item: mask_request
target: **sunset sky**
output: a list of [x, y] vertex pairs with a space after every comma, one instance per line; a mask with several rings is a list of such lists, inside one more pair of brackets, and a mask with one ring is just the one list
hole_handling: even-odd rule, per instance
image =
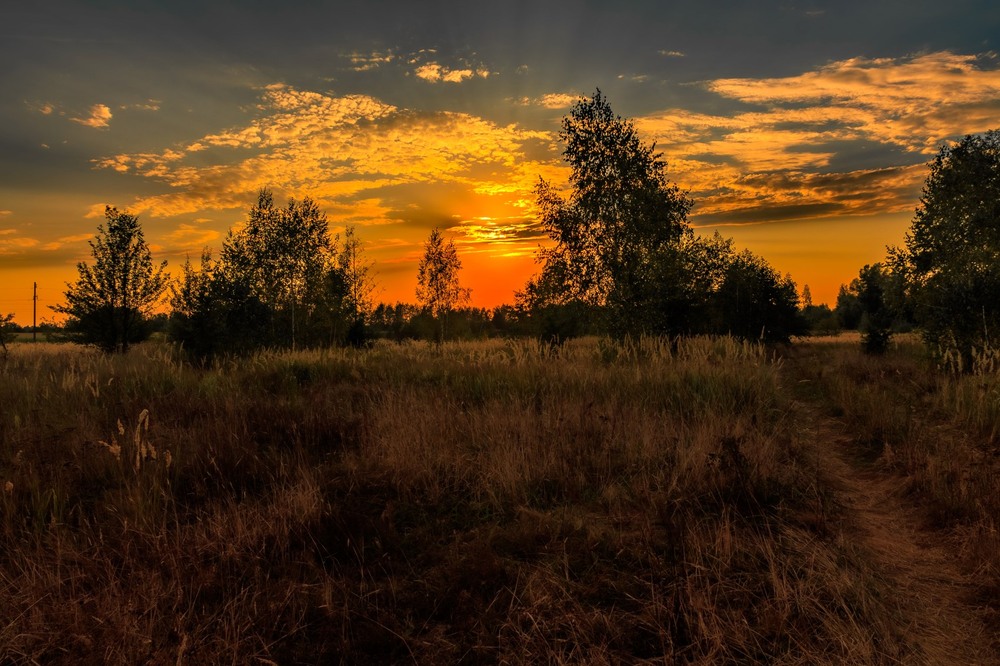
[[946, 141], [1000, 126], [1000, 3], [989, 1], [688, 2], [504, 1], [214, 2], [203, 0], [61, 2], [57, 0], [4, 7], [0, 39], [0, 310], [30, 325], [32, 281], [39, 282], [39, 319], [50, 318], [100, 222], [107, 203], [138, 214], [156, 259], [167, 259], [172, 270], [205, 247], [219, 248], [228, 228], [240, 224], [260, 187], [270, 187], [278, 200], [309, 195], [320, 203], [335, 231], [354, 225], [376, 267], [380, 301], [412, 301], [422, 243], [435, 226], [454, 238], [464, 263], [462, 280], [480, 307], [508, 302], [536, 268], [532, 256], [545, 238], [535, 219], [532, 189], [540, 176], [560, 186], [567, 180], [558, 125], [574, 100], [597, 89], [665, 155], [671, 177], [697, 201], [690, 220], [700, 233], [720, 231], [810, 287], [815, 302], [830, 302], [862, 265], [883, 259], [885, 245], [902, 243], [932, 157]]

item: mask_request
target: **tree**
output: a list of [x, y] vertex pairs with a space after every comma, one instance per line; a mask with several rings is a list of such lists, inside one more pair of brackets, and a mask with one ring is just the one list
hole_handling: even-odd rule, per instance
[[8, 352], [8, 350], [6, 343], [14, 338], [16, 325], [13, 322], [14, 314], [9, 314], [5, 315], [0, 315], [0, 352], [1, 350], [5, 359]]
[[861, 321], [862, 345], [866, 353], [876, 355], [885, 354], [891, 337], [891, 328], [893, 321], [893, 315], [889, 300], [890, 296], [889, 276], [881, 263], [865, 265], [860, 271], [857, 283], [857, 299], [863, 313]]
[[811, 292], [808, 284], [805, 284], [802, 289], [800, 301], [803, 309], [809, 308], [814, 306], [812, 299]]
[[233, 350], [234, 346], [227, 333], [226, 318], [229, 310], [221, 297], [211, 252], [204, 250], [201, 257], [200, 268], [196, 269], [187, 258], [182, 268], [181, 276], [171, 287], [171, 314], [169, 332], [172, 339], [182, 343], [187, 351], [201, 359], [210, 358], [222, 352]]
[[855, 278], [849, 285], [841, 285], [839, 290], [834, 312], [841, 327], [848, 330], [857, 330], [860, 326], [863, 313], [862, 307], [858, 299], [858, 294], [860, 287], [859, 278]]
[[796, 287], [790, 276], [782, 276], [762, 258], [745, 249], [731, 259], [725, 269], [723, 278], [714, 297], [715, 311], [719, 322], [715, 332], [731, 334], [741, 338], [766, 342], [788, 342], [792, 336], [801, 335], [807, 332], [806, 324], [799, 310], [799, 299]]
[[84, 262], [78, 263], [79, 280], [72, 284], [67, 283], [66, 304], [53, 307], [55, 311], [68, 315], [67, 329], [78, 342], [95, 345], [107, 352], [126, 352], [130, 344], [142, 340], [149, 335], [142, 325], [167, 288], [166, 261], [154, 268], [150, 252], [137, 217], [108, 206], [105, 211], [106, 225], [98, 225], [97, 237], [89, 242], [94, 262], [93, 267]]
[[372, 272], [373, 262], [365, 260], [363, 244], [355, 235], [355, 228], [349, 225], [345, 231], [343, 245], [336, 258], [336, 267], [343, 282], [343, 310], [351, 322], [347, 335], [348, 340], [353, 346], [363, 343], [367, 336], [365, 330], [367, 317], [372, 309], [372, 295], [376, 289]]
[[950, 348], [969, 360], [974, 349], [995, 344], [1000, 330], [1000, 213], [1000, 131], [993, 130], [981, 135], [968, 135], [955, 145], [942, 147], [932, 162], [913, 221], [905, 239], [905, 248], [892, 250], [890, 254], [895, 271], [904, 274], [915, 308], [915, 316], [929, 345], [940, 353]]
[[[572, 192], [567, 201], [548, 183], [541, 179], [535, 191], [542, 224], [555, 245], [541, 252], [544, 284], [551, 301], [566, 303], [577, 300], [609, 309], [609, 319], [624, 324], [623, 333], [636, 332], [647, 327], [642, 315], [651, 294], [650, 285], [662, 282], [662, 268], [683, 236], [691, 233], [686, 219], [693, 202], [667, 179], [665, 163], [652, 145], [641, 142], [633, 123], [615, 115], [599, 89], [592, 97], [579, 100], [563, 120], [560, 137], [565, 143], [564, 157], [571, 167], [570, 184]], [[657, 290], [669, 286], [658, 284]]]
[[259, 192], [257, 202], [251, 207], [245, 227], [236, 232], [231, 231], [224, 242], [217, 270], [221, 289], [227, 293], [234, 314], [239, 313], [241, 306], [250, 317], [262, 310], [266, 315], [268, 344], [295, 346], [297, 338], [308, 338], [310, 318], [314, 315], [330, 270], [334, 244], [329, 234], [326, 216], [309, 197], [299, 201], [291, 198], [285, 208], [276, 208], [271, 191], [264, 189]]
[[417, 300], [438, 320], [439, 326], [438, 340], [443, 340], [445, 333], [445, 321], [449, 312], [458, 306], [465, 304], [470, 299], [470, 290], [462, 287], [459, 282], [458, 274], [462, 266], [453, 240], [445, 240], [439, 229], [434, 228], [424, 246], [424, 254], [419, 264], [416, 292]]

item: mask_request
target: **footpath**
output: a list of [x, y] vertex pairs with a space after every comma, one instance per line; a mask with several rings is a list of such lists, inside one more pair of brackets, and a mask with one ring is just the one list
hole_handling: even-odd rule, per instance
[[[926, 664], [1000, 664], [1000, 655], [993, 648], [995, 638], [985, 626], [983, 612], [976, 602], [977, 587], [973, 578], [959, 569], [956, 543], [946, 534], [932, 528], [925, 509], [912, 494], [907, 494], [907, 478], [862, 454], [845, 421], [827, 413], [831, 410], [812, 391], [800, 390], [795, 392], [807, 441], [811, 442], [823, 477], [847, 515], [845, 531], [870, 554], [872, 565], [888, 583], [895, 596], [891, 604], [898, 609], [904, 634], [910, 637], [915, 650]], [[816, 362], [816, 357], [791, 357], [784, 360], [785, 386], [791, 388], [803, 382], [800, 363]]]

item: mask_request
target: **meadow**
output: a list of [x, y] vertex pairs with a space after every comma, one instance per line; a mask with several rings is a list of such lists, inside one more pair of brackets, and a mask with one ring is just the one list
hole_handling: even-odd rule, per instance
[[933, 663], [936, 655], [914, 628], [922, 600], [900, 591], [899, 578], [870, 542], [829, 458], [834, 455], [848, 469], [897, 479], [907, 502], [920, 507], [927, 532], [955, 551], [973, 619], [983, 627], [973, 651], [985, 664], [996, 652], [1000, 557], [996, 518], [1000, 513], [1000, 380], [986, 356], [975, 373], [955, 374], [934, 368], [916, 341], [898, 343], [885, 358], [866, 357], [852, 340], [769, 348], [726, 337], [618, 342], [588, 338], [553, 347], [528, 340], [497, 340], [436, 345], [379, 343], [368, 349], [269, 352], [197, 368], [166, 344], [146, 343], [115, 357], [68, 345], [14, 343], [0, 369], [0, 662], [57, 664], [560, 663]]

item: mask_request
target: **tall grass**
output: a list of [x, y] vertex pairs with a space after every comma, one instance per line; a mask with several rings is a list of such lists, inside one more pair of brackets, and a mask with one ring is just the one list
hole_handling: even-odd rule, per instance
[[[905, 475], [911, 488], [928, 507], [939, 526], [957, 537], [958, 551], [968, 571], [981, 581], [986, 606], [996, 608], [995, 598], [1000, 589], [1000, 393], [1000, 365], [990, 350], [973, 353], [973, 368], [960, 368], [954, 355], [935, 361], [915, 339], [906, 339], [884, 358], [866, 356], [855, 346], [832, 347], [817, 355], [809, 381], [827, 397], [830, 407], [847, 421], [862, 450], [885, 466]], [[799, 353], [816, 355], [817, 351], [806, 347]]]
[[195, 369], [168, 347], [144, 345], [119, 358], [48, 345], [15, 345], [0, 372], [0, 536], [0, 661], [60, 663], [367, 663], [407, 661], [422, 663], [598, 663], [654, 661], [804, 663], [893, 663], [912, 654], [883, 581], [866, 565], [865, 555], [839, 532], [840, 521], [803, 439], [808, 436], [785, 390], [780, 362], [762, 347], [725, 338], [573, 342], [557, 348], [528, 341], [492, 341], [438, 346], [378, 344], [370, 349], [276, 352]]

